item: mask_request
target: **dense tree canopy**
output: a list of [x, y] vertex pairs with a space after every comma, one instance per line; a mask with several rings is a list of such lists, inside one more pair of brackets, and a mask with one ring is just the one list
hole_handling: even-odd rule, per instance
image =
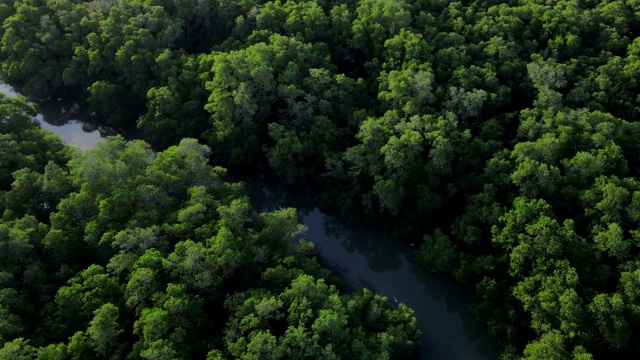
[[83, 154], [63, 145], [58, 137], [39, 128], [29, 114], [34, 110], [21, 99], [0, 98], [5, 113], [0, 134], [3, 144], [8, 147], [1, 173], [13, 173], [13, 183], [3, 183], [0, 197], [0, 359], [39, 358], [68, 359], [112, 359], [271, 358], [276, 359], [407, 358], [417, 346], [421, 335], [412, 310], [403, 305], [392, 307], [386, 298], [365, 290], [345, 294], [336, 288], [336, 279], [315, 260], [312, 243], [294, 239], [303, 229], [293, 208], [260, 214], [252, 212], [241, 184], [223, 181], [224, 169], [210, 166], [206, 156], [211, 149], [190, 138], [157, 154], [142, 140], [127, 142], [121, 137], [112, 137]]
[[[639, 343], [640, 211], [640, 96], [640, 4], [632, 1], [462, 1], [362, 0], [339, 2], [326, 0], [226, 1], [134, 0], [111, 1], [18, 0], [0, 6], [0, 72], [3, 78], [39, 98], [77, 94], [93, 116], [106, 123], [138, 126], [157, 147], [177, 146], [155, 155], [146, 144], [112, 139], [94, 152], [77, 155], [43, 132], [24, 129], [33, 110], [21, 100], [1, 99], [1, 158], [5, 236], [20, 257], [6, 258], [8, 273], [28, 271], [28, 290], [45, 292], [56, 304], [41, 315], [15, 295], [1, 308], [11, 340], [2, 351], [93, 356], [130, 351], [152, 358], [203, 354], [209, 343], [185, 335], [204, 324], [188, 321], [160, 328], [148, 325], [169, 317], [171, 306], [211, 301], [226, 305], [230, 320], [225, 344], [216, 344], [210, 356], [260, 357], [266, 346], [273, 348], [272, 356], [293, 357], [295, 344], [310, 344], [308, 356], [384, 356], [387, 344], [406, 349], [394, 340], [348, 347], [342, 341], [370, 328], [349, 316], [367, 297], [296, 304], [317, 317], [308, 320], [284, 313], [298, 285], [331, 299], [335, 292], [319, 275], [296, 273], [297, 266], [270, 262], [284, 244], [260, 247], [271, 216], [253, 216], [233, 185], [221, 185], [218, 171], [198, 163], [204, 147], [183, 137], [200, 139], [214, 163], [248, 169], [268, 167], [285, 181], [319, 188], [325, 206], [353, 221], [370, 221], [393, 230], [400, 239], [423, 243], [417, 257], [426, 268], [449, 274], [476, 290], [475, 313], [501, 342], [505, 358], [634, 358]], [[267, 291], [249, 287], [227, 299], [206, 300], [231, 278], [267, 273], [267, 268], [287, 276]], [[64, 315], [84, 318], [84, 328], [58, 330], [63, 335], [55, 345], [19, 337], [26, 332], [44, 336], [29, 325], [40, 315], [49, 327]], [[126, 283], [117, 300], [92, 289], [109, 282]], [[118, 342], [132, 327], [140, 340], [121, 349]], [[70, 288], [58, 296], [42, 279]], [[324, 333], [327, 324], [345, 324], [341, 333]], [[86, 304], [73, 297], [74, 291], [93, 293]], [[336, 341], [331, 349], [315, 338]]]

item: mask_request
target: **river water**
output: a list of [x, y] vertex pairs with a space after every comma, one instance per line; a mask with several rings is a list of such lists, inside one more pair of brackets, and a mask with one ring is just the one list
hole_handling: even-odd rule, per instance
[[395, 240], [388, 234], [371, 229], [346, 225], [334, 216], [323, 213], [313, 200], [314, 196], [299, 189], [293, 189], [276, 182], [254, 177], [244, 180], [253, 206], [257, 210], [266, 212], [288, 207], [296, 208], [302, 221], [308, 229], [302, 237], [313, 242], [320, 257], [332, 267], [337, 269], [344, 281], [358, 288], [365, 287], [388, 297], [391, 304], [402, 302], [414, 309], [418, 324], [423, 332], [423, 343], [418, 358], [425, 359], [459, 360], [466, 359], [498, 359], [497, 347], [483, 326], [475, 320], [469, 310], [471, 291], [465, 290], [452, 280], [426, 272], [416, 264], [414, 256], [415, 249], [412, 245]]
[[[47, 129], [59, 135], [65, 143], [74, 145], [83, 150], [91, 149], [98, 141], [104, 138], [103, 134], [78, 120], [73, 118], [73, 114], [77, 112], [77, 104], [71, 103], [54, 102], [46, 104], [35, 104], [31, 102], [35, 106], [38, 113], [36, 117], [42, 128]], [[4, 83], [0, 82], [0, 91], [9, 96], [16, 97], [20, 95], [14, 88]]]
[[[319, 256], [342, 275], [344, 281], [357, 288], [365, 287], [388, 297], [391, 303], [403, 303], [414, 309], [418, 324], [424, 334], [423, 343], [418, 355], [420, 359], [446, 360], [489, 359], [498, 359], [498, 350], [494, 341], [489, 337], [485, 328], [473, 318], [469, 310], [471, 291], [462, 288], [450, 279], [431, 274], [419, 268], [414, 259], [414, 246], [397, 241], [387, 234], [370, 229], [345, 225], [335, 217], [322, 212], [313, 200], [313, 195], [300, 190], [289, 188], [260, 176], [242, 179], [246, 184], [254, 208], [260, 211], [270, 211], [285, 207], [296, 207], [302, 221], [308, 229], [303, 238], [314, 242]], [[91, 148], [109, 131], [100, 132], [72, 117], [75, 104], [65, 105], [55, 104], [35, 104], [38, 111], [37, 119], [41, 126], [61, 136], [64, 142], [75, 145], [84, 150]], [[20, 95], [7, 84], [0, 83], [0, 91], [11, 96]]]

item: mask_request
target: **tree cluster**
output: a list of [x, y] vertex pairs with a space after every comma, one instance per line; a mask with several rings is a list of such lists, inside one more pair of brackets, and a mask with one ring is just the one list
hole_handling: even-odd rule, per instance
[[[138, 0], [17, 0], [0, 6], [0, 52], [2, 77], [36, 94], [81, 93], [95, 116], [113, 124], [135, 124], [160, 145], [176, 144], [180, 137], [197, 137], [212, 149], [211, 157], [222, 164], [247, 168], [264, 162], [286, 182], [312, 184], [324, 190], [324, 205], [354, 221], [371, 220], [392, 228], [399, 238], [421, 239], [420, 262], [432, 270], [448, 273], [477, 290], [476, 313], [504, 345], [504, 357], [586, 359], [605, 355], [631, 359], [639, 349], [640, 315], [638, 308], [640, 265], [639, 105], [640, 55], [639, 2], [619, 0], [593, 1], [553, 0], [467, 1], [361, 0], [334, 2], [327, 0], [220, 1]], [[266, 300], [287, 303], [278, 295], [263, 295]]]
[[127, 142], [118, 136], [99, 143], [96, 148], [82, 153], [62, 144], [58, 137], [39, 128], [29, 115], [34, 109], [22, 100], [0, 97], [0, 144], [3, 153], [0, 174], [10, 174], [11, 180], [0, 183], [0, 359], [9, 359], [297, 359], [402, 359], [410, 356], [422, 337], [412, 310], [405, 306], [392, 307], [386, 298], [366, 290], [343, 294], [339, 280], [317, 262], [312, 243], [293, 238], [304, 230], [293, 208], [258, 214], [252, 211], [241, 184], [223, 181], [224, 169], [208, 165], [209, 148], [190, 138], [157, 154], [142, 140]]

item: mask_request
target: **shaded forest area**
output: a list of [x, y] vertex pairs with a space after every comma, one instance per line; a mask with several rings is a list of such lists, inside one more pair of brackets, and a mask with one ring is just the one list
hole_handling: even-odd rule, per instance
[[[114, 125], [135, 125], [161, 150], [187, 137], [196, 138], [211, 149], [209, 156], [215, 164], [251, 170], [265, 163], [286, 182], [319, 188], [324, 206], [352, 221], [384, 224], [400, 238], [422, 243], [419, 259], [426, 268], [448, 274], [477, 290], [474, 311], [503, 346], [504, 358], [556, 359], [631, 358], [640, 350], [640, 184], [639, 180], [640, 142], [638, 81], [640, 77], [639, 3], [635, 1], [410, 1], [368, 0], [337, 2], [324, 1], [18, 0], [0, 5], [2, 77], [37, 97], [80, 96], [97, 120]], [[106, 246], [97, 236], [110, 230], [90, 221], [83, 247]], [[255, 219], [244, 223], [257, 234], [266, 226]], [[124, 223], [137, 213], [112, 215]], [[121, 146], [114, 140], [97, 150]], [[73, 284], [86, 282], [80, 273]]]

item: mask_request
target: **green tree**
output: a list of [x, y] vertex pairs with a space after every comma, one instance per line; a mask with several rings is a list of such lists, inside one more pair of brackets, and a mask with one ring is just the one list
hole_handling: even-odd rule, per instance
[[118, 354], [117, 345], [119, 344], [118, 337], [123, 331], [118, 323], [118, 315], [119, 311], [117, 307], [107, 302], [98, 309], [94, 311], [94, 318], [92, 319], [86, 332], [89, 343], [97, 354], [102, 357], [113, 357]]

